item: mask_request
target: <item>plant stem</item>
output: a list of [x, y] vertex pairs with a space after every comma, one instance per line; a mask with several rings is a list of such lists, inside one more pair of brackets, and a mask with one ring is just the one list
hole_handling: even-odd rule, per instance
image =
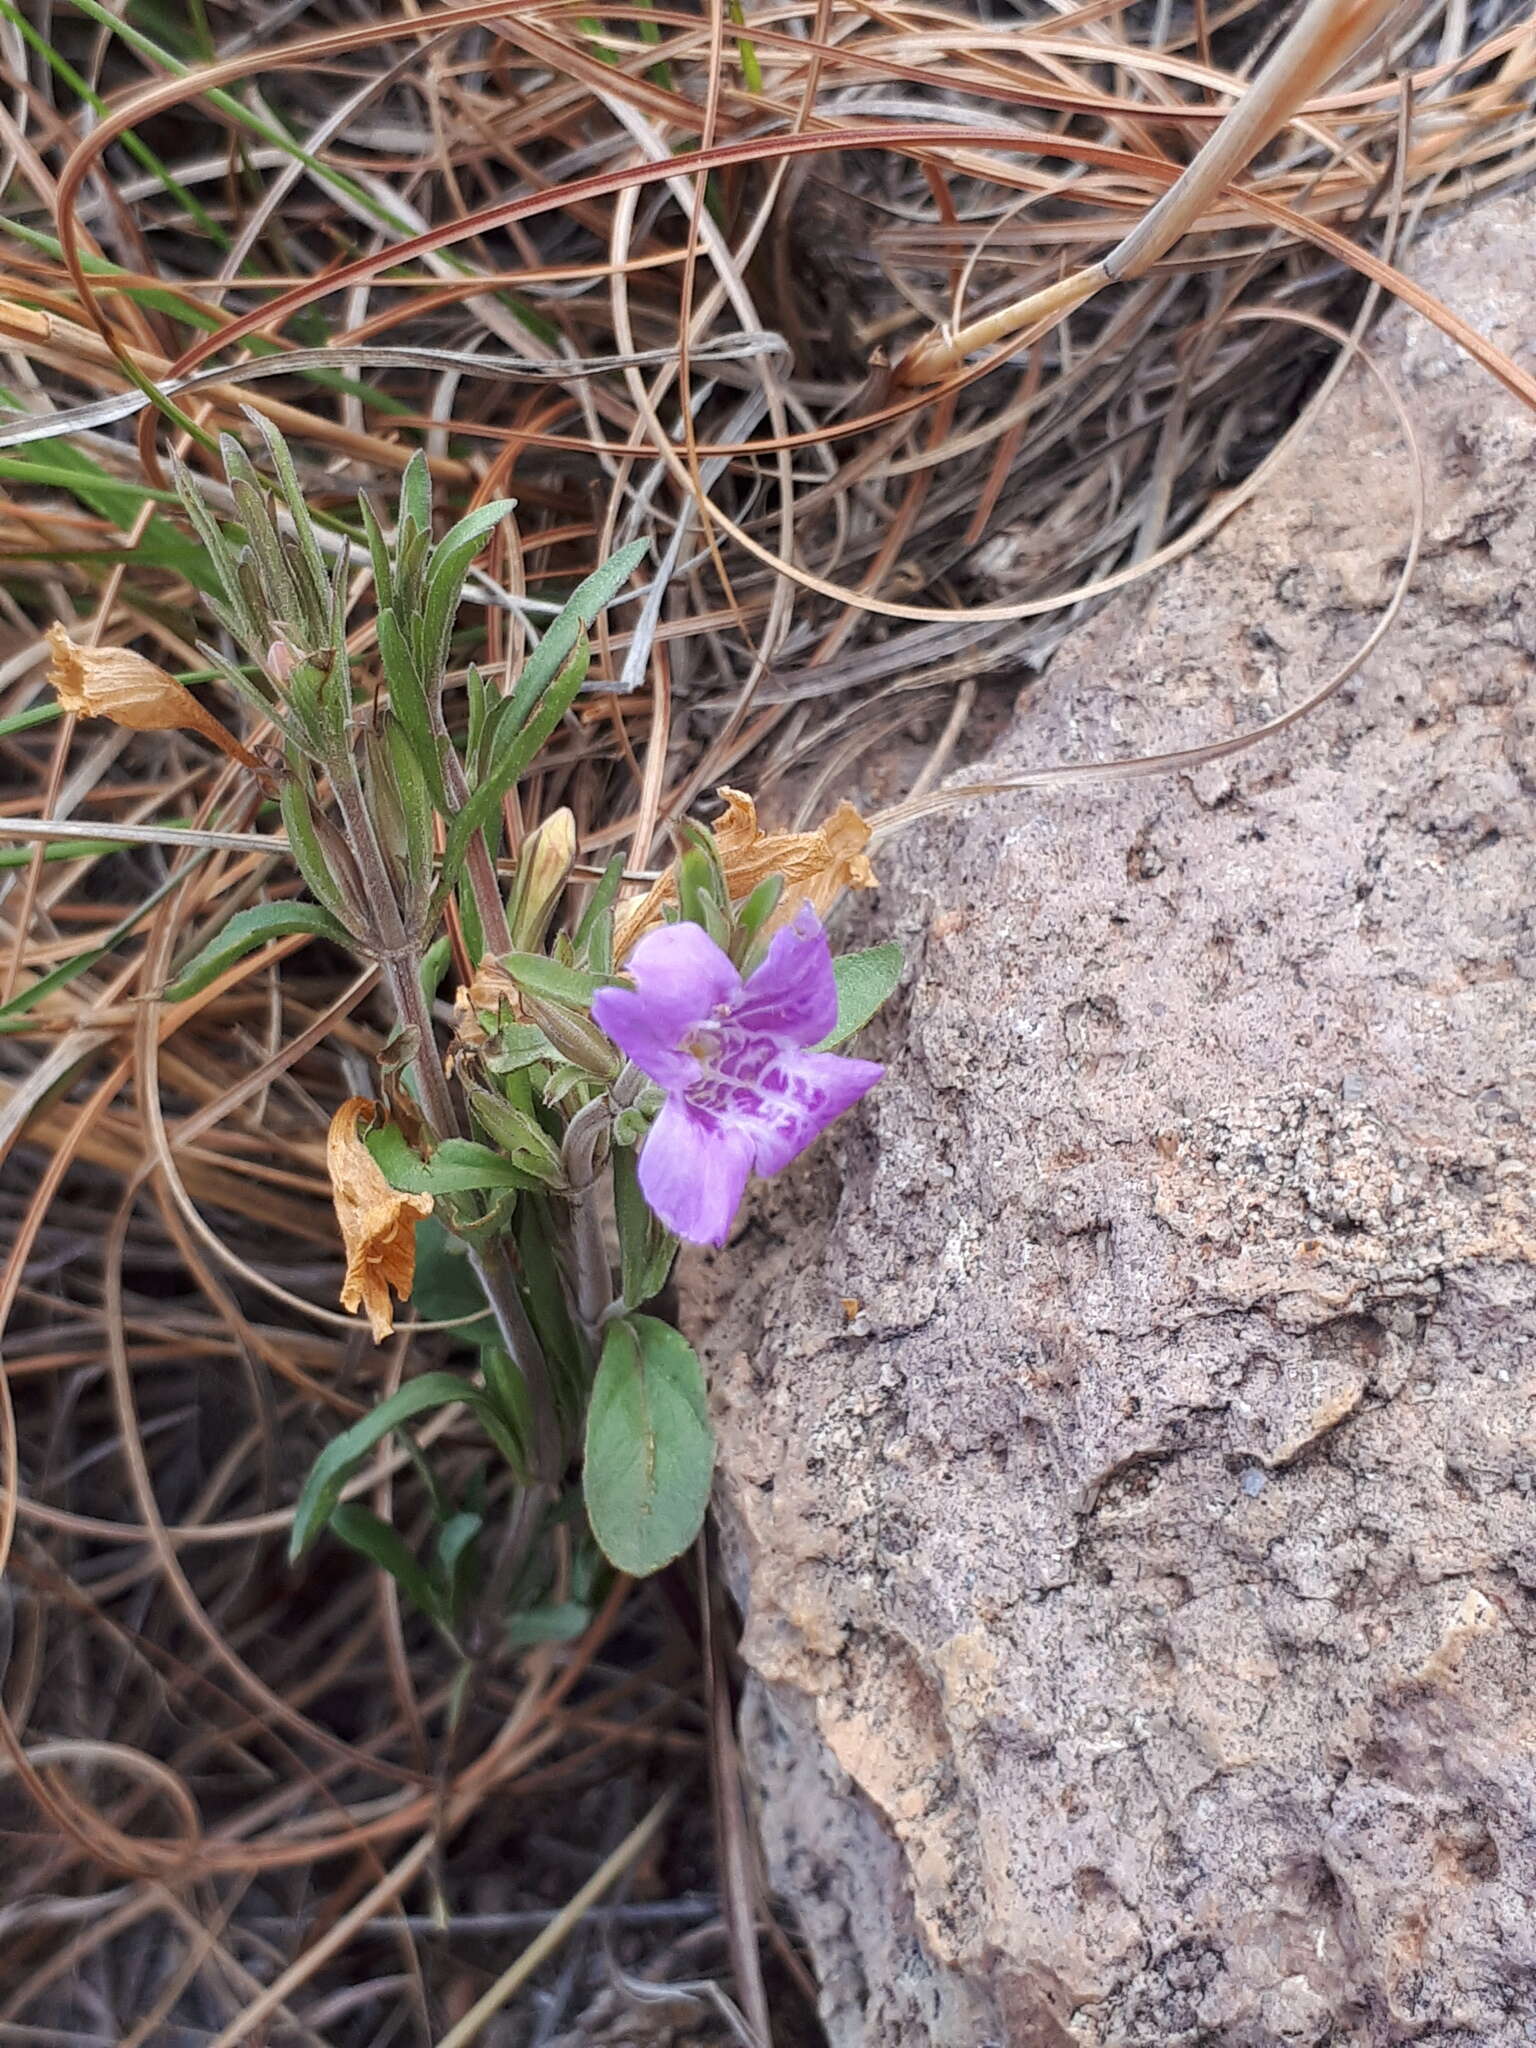
[[[458, 1112], [437, 1050], [429, 1003], [421, 984], [419, 944], [412, 944], [365, 801], [354, 758], [348, 750], [331, 768], [331, 779], [374, 922], [374, 936], [398, 1028], [412, 1049], [410, 1063], [423, 1116], [435, 1140], [462, 1134]], [[531, 1451], [535, 1483], [557, 1487], [566, 1461], [544, 1353], [524, 1307], [505, 1246], [469, 1247], [469, 1257], [492, 1314], [503, 1346], [525, 1380], [534, 1417], [535, 1441]]]
[[[501, 1343], [526, 1383], [534, 1418], [533, 1473], [536, 1483], [558, 1485], [565, 1460], [547, 1361], [524, 1306], [505, 1244], [468, 1245], [468, 1256], [495, 1321]], [[408, 954], [402, 958], [384, 960], [383, 967], [400, 1026], [417, 1048], [412, 1064], [426, 1121], [436, 1137], [459, 1135], [459, 1121], [444, 1069], [437, 1055], [430, 1012], [420, 981], [419, 964]]]
[[601, 1096], [581, 1110], [569, 1125], [562, 1150], [568, 1186], [567, 1198], [571, 1216], [572, 1292], [574, 1309], [595, 1360], [600, 1345], [603, 1320], [612, 1302], [612, 1274], [603, 1232], [598, 1195], [597, 1150], [610, 1127], [610, 1110]]
[[[470, 883], [485, 942], [493, 954], [500, 956], [514, 950], [501, 890], [484, 832], [474, 833], [465, 851], [465, 873]], [[448, 743], [441, 748], [445, 787], [456, 810], [464, 808], [470, 794], [459, 754], [449, 738], [439, 699], [434, 701], [431, 712], [436, 737]]]

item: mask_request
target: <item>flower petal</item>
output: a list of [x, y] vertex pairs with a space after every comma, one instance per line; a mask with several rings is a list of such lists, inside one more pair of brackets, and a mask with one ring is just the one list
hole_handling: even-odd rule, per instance
[[743, 1125], [752, 1131], [755, 1169], [766, 1176], [780, 1172], [844, 1111], [857, 1102], [883, 1077], [884, 1069], [879, 1063], [828, 1054], [793, 1052], [783, 1054], [763, 1071], [758, 1086], [759, 1106]]
[[635, 982], [635, 989], [603, 989], [593, 999], [591, 1013], [594, 1021], [628, 1057], [662, 1087], [684, 1087], [699, 1073], [699, 1061], [679, 1049], [691, 1030], [711, 1020], [715, 1009], [729, 1004], [741, 991], [741, 980], [728, 957], [699, 925], [681, 923], [650, 932], [636, 945], [626, 965]]
[[674, 1096], [666, 1102], [642, 1145], [638, 1170], [639, 1186], [653, 1212], [665, 1227], [681, 1239], [698, 1244], [723, 1245], [742, 1199], [752, 1162], [753, 1140], [744, 1130], [699, 1113]]
[[837, 1015], [836, 985], [827, 937], [816, 914], [808, 906], [773, 937], [765, 958], [747, 981], [743, 994], [732, 1007], [732, 1021], [746, 1032], [769, 1034], [787, 1046], [807, 1047], [819, 1043], [833, 1031]]
[[685, 1089], [701, 1073], [699, 1059], [677, 1049], [684, 1030], [674, 1030], [667, 1019], [657, 1017], [640, 992], [621, 988], [603, 988], [592, 998], [591, 1013], [593, 1021], [621, 1052], [661, 1087], [671, 1090]]

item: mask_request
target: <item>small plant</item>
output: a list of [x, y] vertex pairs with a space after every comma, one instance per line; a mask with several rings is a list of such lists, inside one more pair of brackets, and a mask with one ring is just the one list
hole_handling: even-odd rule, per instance
[[[684, 826], [677, 859], [644, 897], [621, 901], [623, 863], [616, 858], [577, 905], [575, 821], [556, 810], [504, 861], [504, 802], [572, 707], [589, 674], [588, 629], [641, 565], [647, 544], [632, 544], [574, 589], [507, 691], [449, 667], [466, 575], [511, 503], [480, 506], [435, 540], [429, 470], [420, 456], [406, 470], [392, 527], [363, 499], [359, 541], [315, 521], [281, 437], [262, 425], [274, 478], [265, 481], [233, 440], [222, 446], [239, 528], [222, 526], [185, 470], [176, 481], [224, 592], [214, 607], [230, 643], [201, 652], [278, 737], [272, 773], [169, 676], [120, 651], [92, 700], [94, 654], [59, 640], [56, 676], [78, 708], [210, 733], [273, 791], [310, 900], [266, 903], [233, 916], [181, 968], [164, 994], [183, 1000], [266, 940], [300, 931], [328, 938], [376, 965], [394, 1017], [375, 1098], [351, 1096], [333, 1114], [326, 1157], [346, 1255], [342, 1306], [366, 1311], [376, 1342], [392, 1333], [397, 1299], [460, 1326], [477, 1370], [419, 1373], [329, 1445], [304, 1484], [292, 1531], [295, 1558], [326, 1529], [375, 1560], [456, 1643], [492, 1632], [513, 1646], [582, 1627], [605, 1570], [654, 1573], [690, 1545], [707, 1511], [714, 1455], [702, 1367], [680, 1332], [648, 1309], [668, 1280], [680, 1242], [724, 1243], [751, 1172], [777, 1173], [881, 1077], [878, 1065], [836, 1053], [895, 987], [901, 959], [889, 945], [833, 961], [820, 915], [844, 886], [867, 883], [867, 828], [847, 804], [818, 833], [764, 834], [748, 797], [729, 791], [719, 830]], [[369, 1457], [392, 1434], [408, 1446], [431, 1496], [433, 1536], [425, 1556], [346, 1491]], [[517, 1483], [512, 1506], [492, 1516], [487, 1476], [451, 1495], [411, 1431], [430, 1410], [460, 1408]], [[431, 996], [446, 960], [451, 926], [477, 969], [458, 995], [452, 1042], [441, 1046]], [[363, 559], [376, 605], [370, 629], [354, 610]]]

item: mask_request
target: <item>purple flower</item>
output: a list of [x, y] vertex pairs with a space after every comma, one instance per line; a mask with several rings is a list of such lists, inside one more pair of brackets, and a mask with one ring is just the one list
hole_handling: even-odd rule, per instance
[[884, 1073], [877, 1063], [808, 1050], [829, 1036], [837, 1019], [836, 987], [828, 941], [816, 914], [807, 906], [771, 940], [766, 957], [745, 983], [724, 951], [697, 924], [679, 923], [653, 931], [639, 941], [626, 964], [635, 988], [602, 988], [592, 1000], [592, 1018], [625, 1054], [665, 1091], [666, 1100], [644, 1143], [639, 1162], [639, 1184], [651, 1208], [668, 1230], [693, 1243], [724, 1244], [751, 1170], [773, 1175], [789, 1164], [840, 1114], [863, 1096]]

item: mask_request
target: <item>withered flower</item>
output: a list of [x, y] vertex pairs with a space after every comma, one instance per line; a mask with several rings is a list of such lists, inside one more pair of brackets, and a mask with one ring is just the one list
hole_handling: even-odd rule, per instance
[[[744, 901], [768, 875], [783, 875], [785, 888], [767, 930], [782, 928], [807, 904], [822, 919], [845, 889], [873, 887], [877, 878], [865, 853], [872, 829], [849, 802], [843, 800], [823, 824], [809, 832], [765, 832], [759, 827], [754, 799], [737, 790], [722, 786], [718, 793], [728, 808], [712, 828], [732, 902]], [[675, 873], [669, 868], [643, 897], [619, 908], [615, 936], [615, 958], [622, 958], [645, 932], [661, 922], [663, 909], [678, 894]]]
[[339, 1299], [345, 1311], [366, 1310], [375, 1343], [379, 1343], [395, 1329], [391, 1288], [402, 1302], [409, 1298], [414, 1278], [416, 1223], [434, 1209], [431, 1195], [403, 1193], [390, 1186], [359, 1134], [359, 1121], [375, 1112], [369, 1098], [353, 1097], [343, 1103], [330, 1121], [327, 1144], [327, 1167], [348, 1264]]
[[486, 1043], [490, 1035], [480, 1021], [482, 1015], [498, 1016], [508, 1012], [514, 1020], [522, 1021], [524, 1016], [521, 993], [506, 970], [494, 956], [487, 955], [481, 962], [468, 986], [459, 986], [454, 1001], [456, 1044], [463, 1048], [476, 1048]]
[[47, 630], [53, 653], [48, 678], [62, 708], [75, 717], [101, 717], [133, 731], [192, 730], [246, 766], [262, 772], [253, 757], [196, 696], [146, 657], [124, 647], [87, 647], [74, 642], [61, 624], [55, 622]]

